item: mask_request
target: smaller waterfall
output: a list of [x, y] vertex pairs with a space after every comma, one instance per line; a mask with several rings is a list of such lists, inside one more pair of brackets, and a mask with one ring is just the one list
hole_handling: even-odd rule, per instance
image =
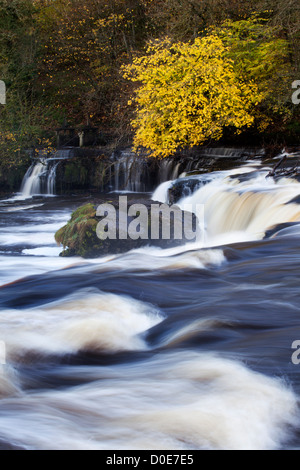
[[[115, 191], [146, 192], [150, 192], [161, 183], [178, 178], [181, 169], [186, 170], [186, 167], [182, 161], [179, 161], [172, 158], [160, 160], [149, 157], [138, 156], [129, 149], [121, 152], [119, 155], [114, 154], [112, 157], [113, 162], [111, 174], [110, 178], [111, 184]], [[189, 162], [191, 167], [193, 162]]]
[[187, 173], [191, 172], [206, 173], [208, 168], [212, 171], [219, 168], [226, 168], [226, 162], [229, 161], [231, 165], [233, 159], [241, 163], [247, 159], [262, 156], [263, 150], [241, 148], [237, 149], [229, 148], [201, 148], [193, 154], [160, 159], [142, 156], [135, 153], [129, 148], [125, 150], [114, 152], [111, 158], [112, 165], [109, 169], [109, 183], [110, 189], [118, 192], [122, 191], [131, 192], [152, 192], [161, 184], [168, 181], [172, 181]]
[[24, 176], [21, 188], [21, 194], [22, 198], [26, 199], [31, 197], [35, 195], [42, 195], [53, 196], [55, 192], [56, 172], [59, 162], [52, 159], [42, 159], [37, 162], [33, 162], [32, 164]]
[[21, 190], [22, 195], [24, 198], [28, 198], [36, 194], [41, 194], [41, 176], [46, 170], [45, 164], [42, 161], [37, 163], [33, 163], [28, 170], [25, 175], [22, 183]]
[[[192, 155], [178, 156], [162, 159], [158, 159], [136, 154], [129, 148], [121, 151], [115, 151], [106, 162], [101, 162], [100, 166], [95, 161], [95, 170], [102, 182], [98, 187], [104, 192], [108, 191], [144, 193], [152, 192], [162, 183], [180, 178], [192, 172], [196, 174], [207, 172], [207, 168], [212, 171], [226, 167], [226, 161], [234, 158], [242, 161], [246, 153], [244, 149], [201, 149]], [[84, 161], [88, 161], [85, 149], [70, 148], [57, 151], [47, 158], [45, 154], [41, 151], [38, 159], [34, 161], [24, 177], [20, 197], [24, 199], [37, 195], [55, 195], [59, 185], [64, 179], [65, 166], [60, 167], [58, 184], [56, 189], [56, 173], [60, 161], [74, 160], [76, 165], [76, 158], [84, 157]], [[68, 188], [74, 187], [75, 190], [89, 184], [94, 184], [96, 178], [92, 177], [94, 169], [93, 164], [93, 158], [99, 154], [92, 153], [88, 165], [82, 164], [83, 173], [87, 174], [84, 184], [81, 180], [81, 164], [79, 160], [77, 173], [68, 184]], [[187, 182], [186, 188], [188, 196], [195, 188], [190, 188], [190, 182]]]
[[54, 163], [54, 164], [50, 169], [47, 176], [47, 194], [50, 195], [55, 195], [56, 183], [56, 171], [58, 166], [60, 162], [58, 161]]
[[116, 159], [112, 169], [114, 176], [114, 191], [144, 192], [149, 191], [149, 178], [148, 164], [146, 159], [139, 157], [131, 151], [123, 151], [118, 159], [114, 154], [112, 158]]
[[160, 162], [159, 167], [159, 182], [162, 183], [167, 181], [170, 180], [176, 179], [178, 176], [178, 174], [173, 174], [175, 173], [174, 168], [174, 159], [164, 159]]

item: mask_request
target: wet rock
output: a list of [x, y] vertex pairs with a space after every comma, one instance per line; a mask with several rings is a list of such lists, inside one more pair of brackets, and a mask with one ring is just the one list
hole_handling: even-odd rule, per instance
[[[155, 246], [163, 248], [170, 248], [182, 245], [195, 239], [199, 234], [198, 218], [193, 214], [184, 212], [177, 206], [162, 205], [152, 201], [138, 200], [131, 200], [130, 205], [126, 205], [126, 198], [119, 200], [100, 200], [96, 203], [90, 203], [79, 208], [73, 213], [69, 222], [56, 233], [55, 238], [58, 245], [62, 245], [63, 249], [61, 256], [79, 256], [85, 258], [94, 258], [110, 254], [118, 254], [123, 253], [146, 246]], [[111, 233], [107, 237], [107, 229], [116, 227]]]
[[212, 179], [206, 179], [199, 177], [193, 177], [188, 177], [179, 179], [174, 182], [168, 192], [168, 199], [170, 204], [175, 204], [184, 197], [187, 197], [191, 195], [203, 186], [209, 183]]

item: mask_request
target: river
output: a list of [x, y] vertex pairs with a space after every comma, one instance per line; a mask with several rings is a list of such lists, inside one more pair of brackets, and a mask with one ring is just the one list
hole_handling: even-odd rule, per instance
[[[277, 181], [266, 177], [270, 169], [258, 159], [231, 168], [201, 175], [202, 184], [193, 192], [184, 194], [178, 205], [202, 203], [205, 209], [205, 238], [199, 242], [174, 249], [163, 250], [149, 246], [117, 256], [113, 254], [100, 259], [61, 258], [54, 240], [55, 231], [66, 223], [74, 209], [91, 199], [83, 196], [35, 197], [16, 195], [0, 202], [0, 337], [3, 358], [0, 372], [0, 448], [38, 450], [128, 450], [132, 450], [291, 449], [300, 449], [299, 423], [300, 367], [292, 357], [297, 351], [291, 347], [300, 337], [300, 205], [300, 183], [293, 179], [283, 178]], [[165, 182], [153, 193], [142, 196], [166, 203], [171, 182]]]

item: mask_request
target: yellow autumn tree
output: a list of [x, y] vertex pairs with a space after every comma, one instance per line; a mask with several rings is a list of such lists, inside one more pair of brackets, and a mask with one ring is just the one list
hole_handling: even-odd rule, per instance
[[228, 51], [223, 42], [218, 36], [213, 34], [206, 37], [196, 39], [191, 43], [178, 42], [174, 44], [168, 39], [151, 43], [145, 56], [135, 58], [132, 64], [124, 67], [124, 77], [138, 84], [134, 100], [136, 107], [136, 116], [132, 123], [135, 133], [134, 145], [136, 150], [141, 147], [148, 149], [154, 157], [167, 157], [173, 154], [180, 148], [197, 146], [210, 139], [219, 140], [222, 136], [225, 128], [230, 128], [240, 133], [241, 129], [251, 126], [254, 120], [252, 110], [263, 98], [256, 85], [250, 81], [243, 83], [237, 76], [234, 70], [233, 62], [228, 56]]

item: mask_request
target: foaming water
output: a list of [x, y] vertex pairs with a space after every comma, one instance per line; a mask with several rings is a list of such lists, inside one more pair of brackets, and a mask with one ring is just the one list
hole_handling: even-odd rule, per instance
[[54, 238], [54, 233], [69, 220], [71, 212], [70, 208], [62, 210], [59, 205], [50, 211], [45, 202], [29, 206], [18, 202], [14, 203], [10, 200], [0, 201], [0, 286], [28, 276], [44, 273], [50, 270], [60, 269], [76, 262], [79, 259], [66, 260], [59, 257], [61, 250], [57, 245]]
[[160, 185], [158, 187], [154, 192], [152, 196], [152, 200], [155, 201], [163, 203], [166, 203], [168, 200], [168, 191], [172, 185], [173, 181], [172, 180], [163, 183]]
[[[259, 173], [250, 166], [246, 166], [232, 171], [216, 172], [212, 174], [195, 177], [204, 181], [200, 188], [190, 195], [179, 200], [177, 204], [183, 209], [188, 205], [193, 207], [196, 214], [196, 205], [204, 205], [204, 224], [201, 228], [204, 234], [203, 241], [198, 244], [199, 248], [260, 239], [264, 237], [267, 230], [280, 224], [300, 222], [300, 207], [298, 203], [291, 203], [300, 193], [300, 184], [294, 180], [283, 178], [277, 181], [267, 177], [269, 169], [260, 169]], [[162, 183], [151, 198], [164, 203], [168, 202], [169, 192], [174, 182]]]
[[[161, 355], [141, 364], [123, 365], [112, 367], [84, 367], [63, 368], [59, 373], [69, 380], [86, 375], [90, 383], [65, 390], [42, 391], [27, 394], [16, 399], [5, 399], [0, 402], [1, 421], [0, 436], [10, 442], [28, 449], [87, 449], [128, 449], [187, 450], [191, 449], [244, 450], [266, 450], [277, 449], [285, 442], [298, 420], [297, 398], [285, 382], [252, 372], [240, 363], [209, 354], [196, 354], [183, 352]], [[17, 405], [18, 413], [13, 410]]]
[[[62, 269], [73, 264], [76, 264], [82, 261], [81, 259], [66, 260], [58, 257], [57, 247], [54, 257], [52, 252], [50, 256], [46, 256], [46, 252], [49, 253], [47, 248], [42, 248], [43, 256], [38, 256], [34, 249], [29, 251], [35, 251], [36, 256], [15, 256], [13, 252], [12, 256], [9, 253], [4, 256], [0, 256], [0, 286], [11, 283], [23, 278], [34, 275], [40, 275], [48, 272]], [[26, 250], [23, 251], [26, 255]]]
[[1, 339], [5, 341], [7, 358], [17, 358], [29, 352], [41, 355], [53, 355], [75, 354], [82, 350], [114, 352], [125, 350], [145, 349], [147, 347], [141, 334], [162, 321], [162, 317], [157, 309], [150, 305], [125, 297], [92, 290], [82, 290], [58, 302], [51, 303], [40, 308], [33, 308], [26, 310], [4, 310], [0, 311], [1, 333]]
[[[135, 250], [121, 256], [117, 256], [109, 259], [105, 258], [92, 261], [95, 266], [94, 271], [100, 272], [108, 269], [113, 271], [120, 270], [124, 272], [141, 271], [148, 270], [148, 266], [151, 266], [153, 271], [172, 271], [184, 269], [197, 269], [204, 270], [213, 265], [217, 266], [227, 262], [223, 250], [218, 249], [214, 250], [203, 250], [201, 251], [195, 250], [195, 244], [189, 244], [184, 247], [177, 248], [173, 248], [165, 250], [153, 247], [146, 247], [141, 249]], [[90, 267], [86, 268], [91, 271]]]
[[[7, 206], [4, 210], [7, 212], [16, 212], [23, 211], [36, 208], [38, 207], [42, 207], [44, 204], [42, 203], [40, 204], [25, 205], [15, 206]], [[5, 203], [16, 202], [16, 198], [18, 198], [18, 196], [8, 199], [4, 201]], [[2, 209], [3, 211], [3, 206]]]
[[0, 365], [0, 401], [5, 398], [15, 396], [13, 397], [22, 395], [22, 393], [19, 382], [18, 375], [13, 367], [7, 364], [3, 365]]

